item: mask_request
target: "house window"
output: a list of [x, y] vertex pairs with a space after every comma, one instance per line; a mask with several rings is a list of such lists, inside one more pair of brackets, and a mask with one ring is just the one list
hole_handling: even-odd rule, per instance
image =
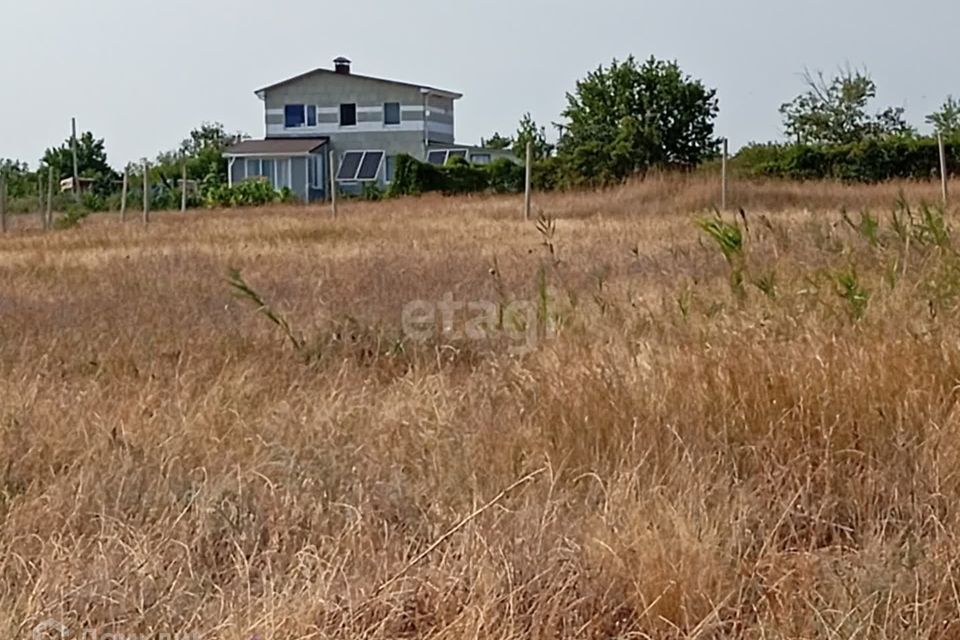
[[267, 179], [272, 185], [275, 181], [274, 168], [274, 160], [270, 159], [263, 159], [261, 169], [261, 175]]
[[397, 102], [388, 102], [384, 104], [384, 125], [397, 125], [401, 124], [401, 105]]
[[481, 165], [490, 164], [492, 160], [491, 154], [481, 153], [472, 154], [470, 160], [472, 163]]
[[309, 127], [313, 127], [317, 126], [317, 109], [316, 105], [307, 105], [306, 110], [306, 125]]
[[286, 105], [284, 109], [284, 115], [285, 119], [284, 124], [285, 128], [299, 128], [305, 126], [306, 122], [305, 106], [301, 104], [296, 104], [294, 105]]
[[276, 161], [276, 177], [275, 186], [278, 188], [287, 187], [291, 187], [290, 178], [290, 159], [282, 159]]
[[357, 125], [357, 105], [354, 103], [350, 104], [340, 104], [340, 126], [353, 126]]
[[429, 151], [427, 158], [428, 163], [438, 165], [445, 165], [450, 159], [457, 158], [467, 159], [467, 149], [438, 149], [436, 150]]
[[245, 179], [258, 178], [261, 176], [261, 164], [260, 159], [248, 158], [246, 161]]
[[392, 182], [395, 174], [396, 156], [387, 156], [385, 160], [385, 182]]
[[343, 182], [366, 181], [374, 181], [378, 178], [385, 154], [383, 151], [350, 151], [343, 155], [337, 175], [337, 180]]
[[447, 150], [435, 150], [429, 152], [427, 159], [430, 164], [441, 165], [441, 166], [446, 163], [447, 155]]

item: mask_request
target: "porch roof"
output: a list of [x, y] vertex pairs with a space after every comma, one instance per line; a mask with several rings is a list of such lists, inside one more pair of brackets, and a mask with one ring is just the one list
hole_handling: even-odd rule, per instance
[[323, 137], [313, 137], [311, 138], [272, 138], [261, 140], [249, 140], [243, 141], [227, 149], [223, 154], [228, 157], [259, 156], [303, 156], [312, 154], [328, 143], [329, 138]]

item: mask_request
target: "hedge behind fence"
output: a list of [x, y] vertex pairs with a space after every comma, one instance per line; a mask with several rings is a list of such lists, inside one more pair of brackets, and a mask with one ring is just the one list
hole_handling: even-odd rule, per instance
[[[780, 177], [800, 180], [833, 179], [855, 182], [875, 182], [898, 178], [909, 179], [926, 179], [939, 176], [939, 152], [937, 139], [925, 138], [890, 138], [886, 139], [869, 139], [858, 143], [845, 145], [792, 145], [758, 144], [745, 147], [734, 158], [733, 165], [739, 172], [752, 176]], [[949, 173], [960, 171], [960, 141], [952, 140], [946, 146]]]
[[[484, 165], [471, 164], [460, 158], [451, 160], [447, 165], [441, 166], [419, 161], [408, 155], [397, 156], [395, 169], [389, 192], [389, 196], [414, 195], [431, 192], [440, 192], [446, 194], [487, 193], [521, 193], [524, 189], [525, 167], [504, 157]], [[531, 181], [534, 188], [541, 191], [560, 188], [563, 182], [559, 163], [552, 157], [537, 162], [533, 165]]]

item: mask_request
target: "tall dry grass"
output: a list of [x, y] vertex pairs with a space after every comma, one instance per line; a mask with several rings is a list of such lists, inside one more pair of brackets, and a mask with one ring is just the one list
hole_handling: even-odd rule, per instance
[[[960, 261], [936, 211], [917, 204], [936, 197], [936, 186], [742, 185], [736, 194], [747, 221], [727, 215], [723, 228], [743, 236], [737, 259], [727, 260], [694, 222], [708, 213], [716, 191], [706, 181], [663, 178], [602, 193], [549, 195], [536, 200], [556, 226], [551, 238], [518, 219], [515, 198], [417, 199], [377, 204], [349, 203], [335, 222], [320, 208], [159, 215], [149, 230], [102, 215], [71, 231], [41, 234], [23, 220], [0, 243], [0, 636], [21, 639], [43, 620], [124, 636], [190, 632], [204, 638], [903, 638], [954, 638], [959, 633], [960, 343], [956, 327]], [[487, 341], [440, 334], [421, 344], [401, 334], [402, 309], [413, 300], [441, 301], [447, 296], [458, 301], [533, 302], [535, 331], [509, 316]], [[303, 340], [301, 349], [226, 282], [231, 266]], [[520, 354], [511, 348], [532, 335], [536, 348]], [[912, 208], [892, 213], [901, 189]], [[741, 291], [729, 270], [742, 267]]]

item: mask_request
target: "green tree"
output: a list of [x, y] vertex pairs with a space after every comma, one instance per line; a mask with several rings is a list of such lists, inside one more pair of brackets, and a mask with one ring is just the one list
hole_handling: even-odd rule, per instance
[[875, 83], [867, 72], [848, 68], [840, 71], [836, 77], [828, 80], [821, 71], [815, 74], [805, 71], [803, 77], [807, 90], [780, 108], [786, 134], [800, 144], [849, 144], [871, 137], [912, 135], [916, 131], [905, 122], [903, 107], [889, 107], [873, 115], [868, 112], [870, 102], [876, 97], [877, 88]]
[[512, 149], [517, 158], [526, 158], [527, 143], [532, 143], [532, 155], [534, 160], [541, 160], [552, 155], [554, 147], [546, 140], [546, 128], [538, 126], [529, 112], [522, 116], [515, 136], [513, 140]]
[[500, 150], [513, 148], [514, 142], [513, 137], [508, 137], [502, 136], [499, 132], [495, 132], [489, 139], [481, 140], [481, 147]]
[[948, 96], [943, 105], [935, 112], [927, 116], [925, 120], [927, 123], [933, 126], [935, 131], [942, 134], [946, 137], [953, 137], [960, 134], [960, 101], [956, 100], [953, 96]]
[[[103, 139], [96, 139], [91, 132], [83, 132], [77, 140], [77, 163], [79, 177], [94, 179], [94, 192], [100, 195], [106, 195], [112, 192], [118, 179], [118, 175], [110, 166], [107, 161], [107, 156]], [[56, 180], [63, 180], [73, 177], [73, 157], [71, 140], [69, 137], [61, 146], [47, 149], [41, 160], [41, 172], [45, 172], [48, 167], [53, 167]]]
[[225, 150], [246, 137], [243, 133], [228, 133], [224, 124], [217, 122], [205, 122], [190, 132], [188, 137], [182, 141], [178, 149], [159, 154], [156, 161], [156, 178], [172, 191], [182, 174], [182, 163], [185, 158], [188, 179], [199, 181], [210, 187], [227, 182], [227, 161], [223, 155]]
[[31, 172], [27, 164], [16, 160], [0, 158], [0, 173], [5, 177], [8, 197], [13, 198], [19, 198], [37, 195], [38, 189], [36, 180], [38, 175], [34, 172]]
[[719, 110], [715, 90], [684, 74], [676, 62], [660, 61], [653, 57], [639, 65], [632, 56], [621, 62], [614, 60], [609, 67], [601, 66], [577, 83], [575, 92], [567, 95], [568, 106], [562, 114], [567, 121], [557, 152], [568, 172], [586, 182], [601, 183], [620, 180], [637, 173], [643, 173], [652, 167], [694, 167], [715, 154], [719, 142], [714, 136], [714, 122]]

